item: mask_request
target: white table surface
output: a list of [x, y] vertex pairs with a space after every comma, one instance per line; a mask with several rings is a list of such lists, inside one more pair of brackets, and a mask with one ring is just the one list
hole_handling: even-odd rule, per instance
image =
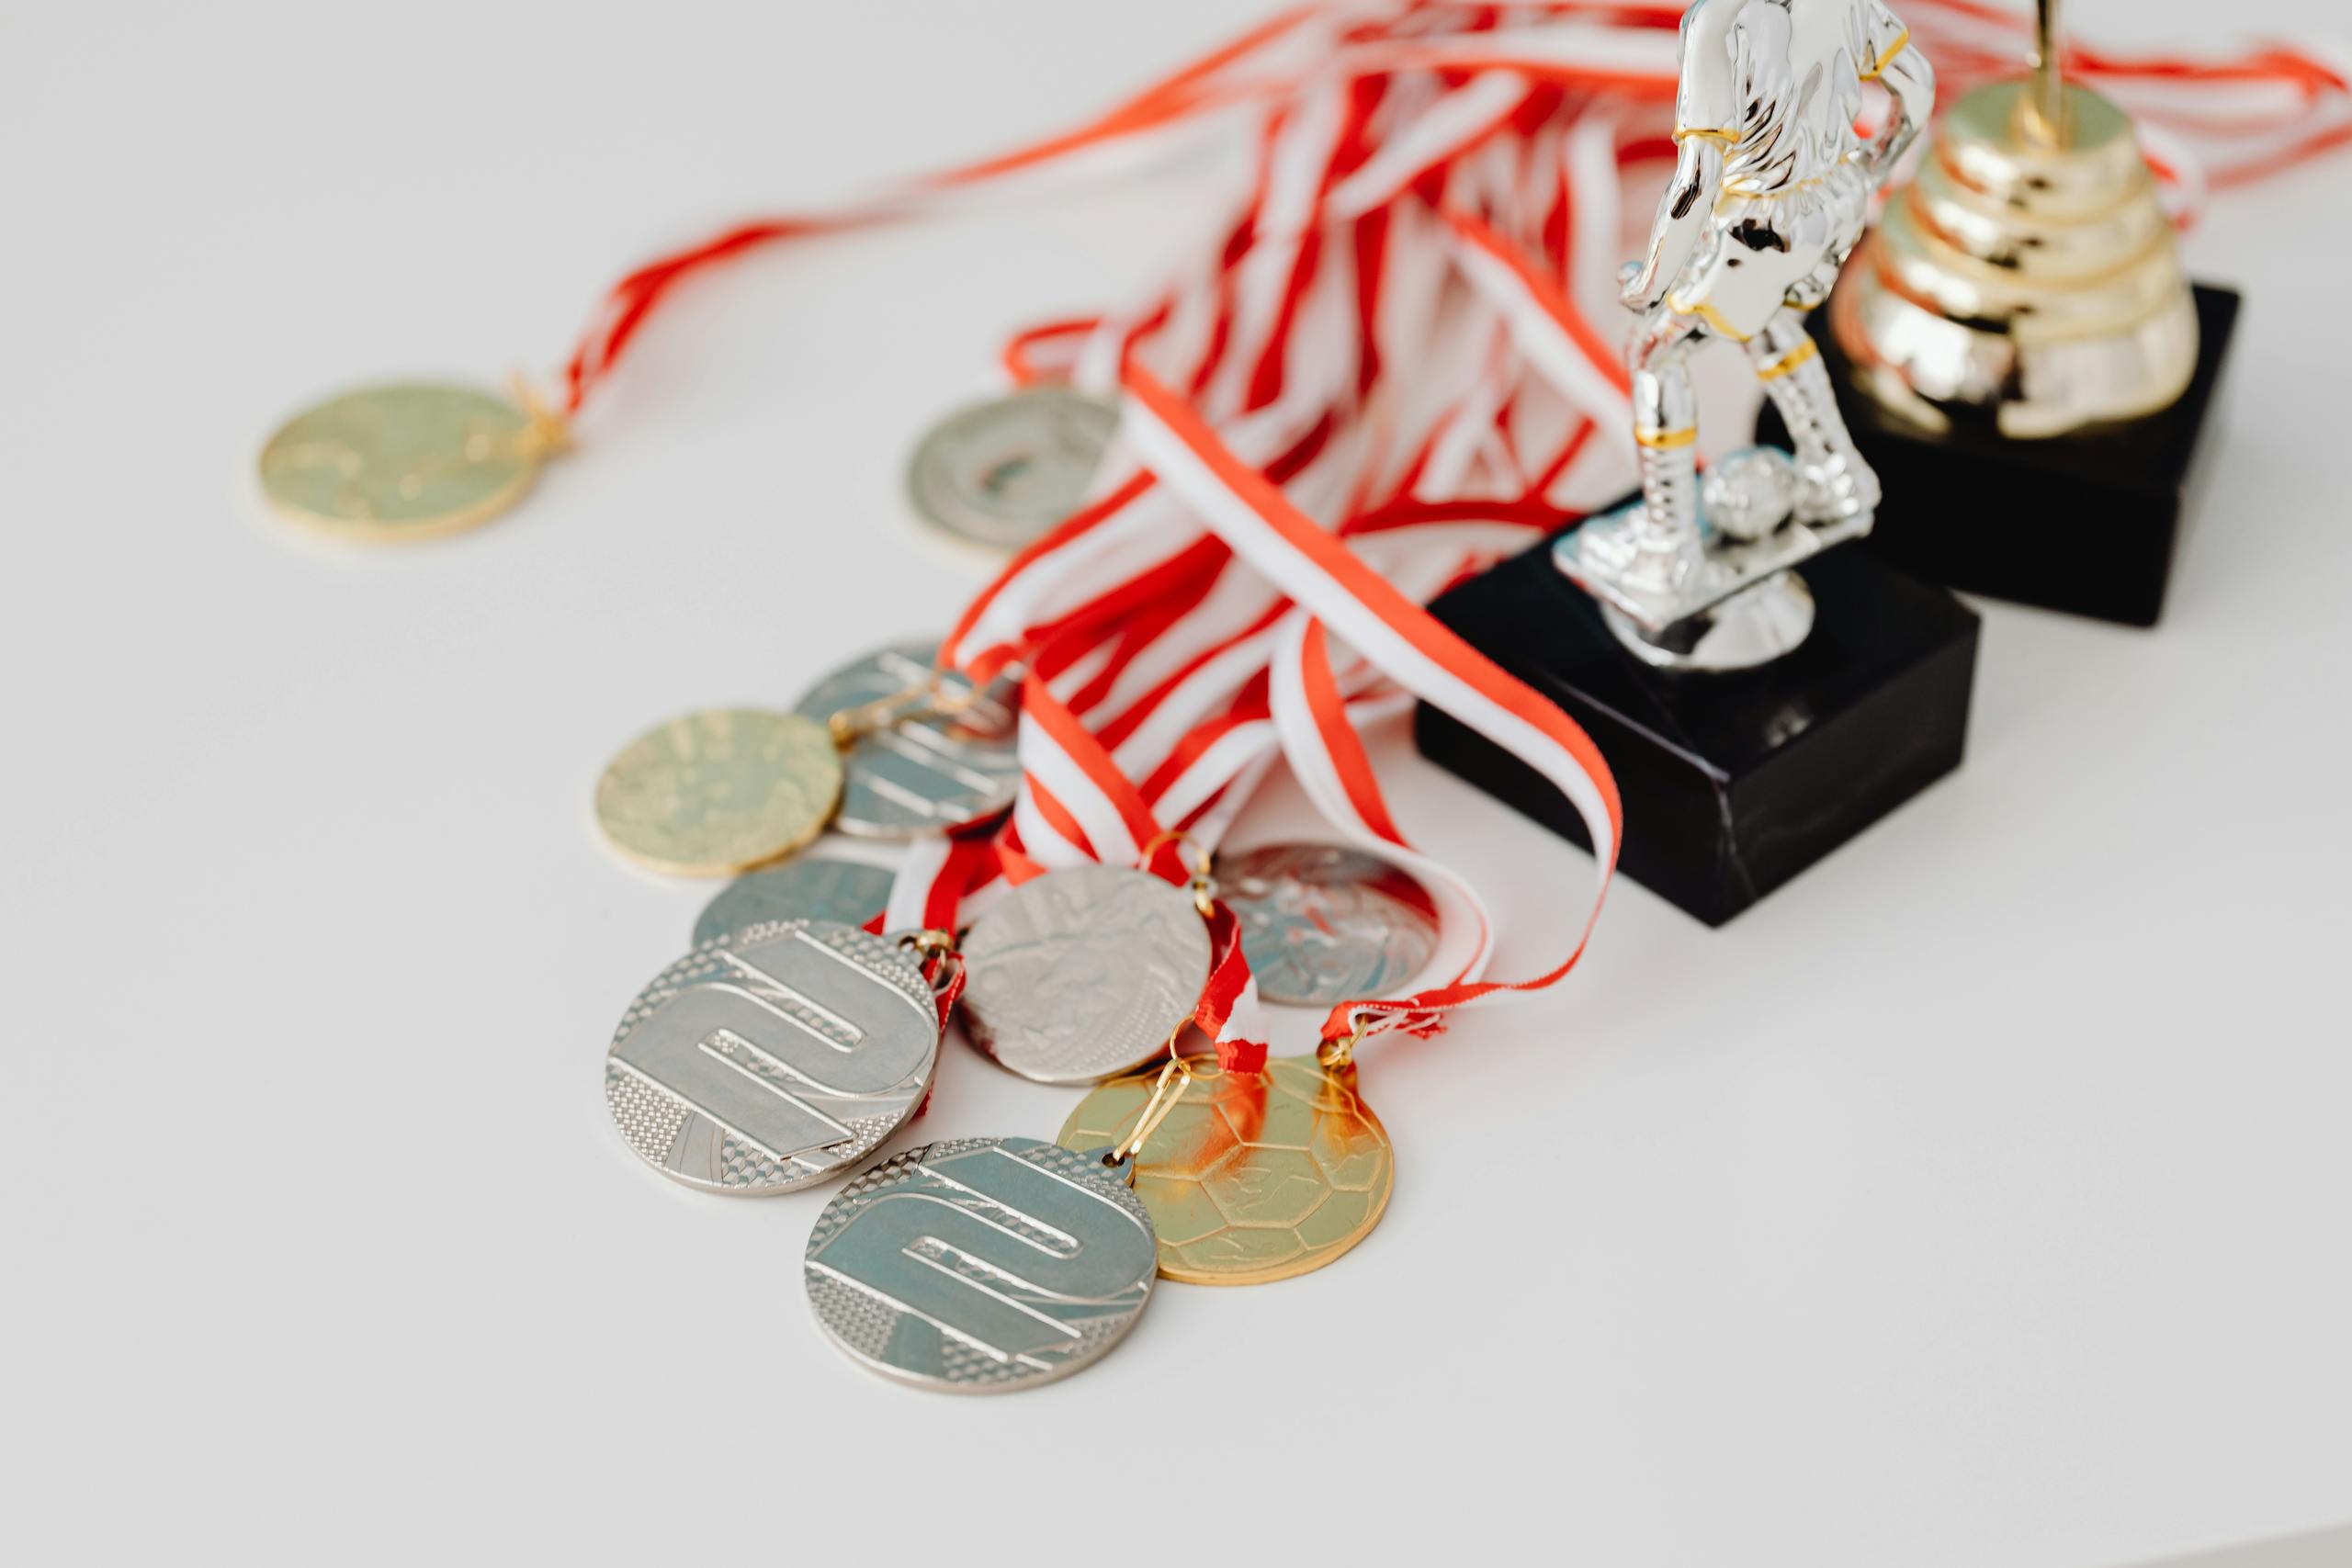
[[[7, 503], [0, 857], [12, 1019], [5, 1156], [6, 1555], [23, 1562], [832, 1562], [900, 1558], [1393, 1561], [1408, 1550], [1597, 1564], [2112, 1565], [2352, 1519], [2352, 1062], [2344, 1011], [2351, 544], [2343, 489], [2351, 160], [2222, 201], [2188, 247], [2196, 271], [2249, 289], [2204, 509], [2158, 634], [1989, 605], [1967, 766], [1720, 933], [1623, 885], [1583, 974], [1554, 997], [1367, 1054], [1363, 1083], [1397, 1139], [1401, 1186], [1379, 1232], [1340, 1266], [1272, 1289], [1163, 1289], [1130, 1342], [1080, 1378], [1013, 1399], [926, 1398], [857, 1371], [808, 1323], [797, 1258], [821, 1199], [713, 1201], [649, 1174], [606, 1123], [600, 1056], [623, 1005], [680, 948], [707, 889], [629, 875], [594, 841], [585, 800], [605, 754], [648, 721], [695, 705], [783, 701], [844, 651], [944, 626], [982, 572], [922, 543], [899, 496], [910, 438], [937, 412], [994, 385], [993, 347], [1012, 325], [1127, 297], [1203, 230], [1214, 161], [750, 264], [680, 297], [526, 511], [462, 540], [380, 553], [310, 545], [263, 516], [249, 486], [258, 437], [310, 395], [378, 375], [550, 367], [612, 275], [705, 224], [1051, 128], [1261, 11], [1258, 0], [592, 6], [414, 1], [368, 8], [246, 4], [11, 6], [0, 26], [0, 433]], [[1388, 739], [1381, 754], [1407, 823], [1495, 891], [1510, 970], [1549, 954], [1589, 864]], [[1052, 1134], [1070, 1100], [950, 1047], [931, 1131]], [[2077, 6], [2128, 39], [2343, 24], [2324, 0]], [[1285, 787], [1246, 819], [1250, 838], [1314, 826]]]

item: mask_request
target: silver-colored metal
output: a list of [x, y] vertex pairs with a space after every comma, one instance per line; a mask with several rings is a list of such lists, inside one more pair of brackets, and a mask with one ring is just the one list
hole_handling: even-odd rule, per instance
[[657, 976], [625, 1014], [607, 1055], [606, 1095], [613, 1118], [630, 1146], [648, 1162], [691, 1187], [727, 1193], [771, 1194], [793, 1190], [826, 1179], [868, 1153], [912, 1115], [928, 1092], [938, 1055], [941, 1019], [929, 985], [913, 954], [849, 925], [797, 919], [753, 926], [706, 942]]
[[[1659, 207], [1646, 258], [1627, 268], [1623, 300], [1643, 317], [1628, 351], [1643, 494], [1636, 503], [1571, 532], [1555, 550], [1559, 568], [1616, 614], [1607, 618], [1623, 641], [1649, 662], [1679, 669], [1736, 669], [1785, 652], [1811, 624], [1793, 625], [1797, 591], [1752, 592], [1802, 559], [1870, 531], [1880, 498], [1879, 482], [1852, 443], [1802, 316], [1824, 301], [1864, 230], [1872, 196], [1915, 138], [1933, 105], [1933, 74], [1899, 19], [1878, 0], [1700, 0], [1684, 15], [1677, 129], [1679, 168]], [[1792, 435], [1796, 480], [1792, 517], [1769, 535], [1747, 539], [1704, 523], [1698, 483], [1697, 401], [1687, 361], [1696, 346], [1716, 337], [1741, 343]], [[1854, 129], [1868, 81], [1887, 86], [1894, 102], [1884, 129], [1866, 142]]]
[[1403, 986], [1426, 966], [1437, 949], [1440, 931], [1437, 908], [1428, 891], [1403, 870], [1378, 857], [1343, 846], [1275, 842], [1218, 856], [1216, 883], [1219, 894], [1239, 921], [1244, 952], [1262, 999], [1278, 1004], [1327, 1007], [1344, 1000], [1382, 996]]
[[1105, 864], [1054, 871], [1012, 890], [970, 929], [961, 947], [967, 977], [962, 1001], [965, 1026], [974, 1043], [1009, 1070], [1035, 1081], [1069, 1085], [1091, 1083], [1133, 1070], [1160, 1054], [1196, 1005], [1209, 976], [1211, 952], [1208, 932], [1189, 892], [1144, 872]]
[[[952, 831], [1000, 816], [1012, 805], [1021, 777], [1008, 682], [1001, 682], [965, 706], [972, 687], [961, 676], [939, 676], [944, 717], [915, 713], [859, 738], [847, 754], [844, 795], [831, 826], [842, 832], [862, 837], [903, 840]], [[832, 672], [797, 701], [796, 711], [816, 719], [900, 695], [933, 679], [936, 644], [911, 642], [880, 649]]]
[[1731, 454], [1713, 464], [1702, 479], [1701, 489], [1702, 515], [1706, 525], [1733, 541], [1750, 543], [1770, 538], [1793, 514], [1799, 487], [1794, 466], [1788, 454], [1774, 448], [1754, 447]]
[[1075, 1153], [1038, 1140], [1016, 1137], [953, 1139], [901, 1152], [859, 1174], [826, 1205], [808, 1245], [803, 1274], [812, 1311], [822, 1331], [861, 1365], [896, 1381], [940, 1392], [992, 1393], [1035, 1386], [1077, 1371], [1108, 1351], [1131, 1329], [1150, 1295], [1157, 1269], [1156, 1237], [1148, 1213], [1129, 1187], [1126, 1168], [1105, 1164], [1106, 1149]]
[[1021, 549], [1078, 510], [1118, 423], [1116, 405], [1061, 388], [1034, 388], [956, 411], [928, 432], [916, 449], [908, 475], [911, 499], [919, 513], [936, 527], [959, 538], [1004, 551]]
[[785, 863], [743, 875], [729, 885], [705, 907], [695, 926], [693, 940], [698, 945], [750, 926], [790, 919], [812, 919], [859, 927], [887, 905], [895, 874], [886, 867], [828, 856], [815, 849]]

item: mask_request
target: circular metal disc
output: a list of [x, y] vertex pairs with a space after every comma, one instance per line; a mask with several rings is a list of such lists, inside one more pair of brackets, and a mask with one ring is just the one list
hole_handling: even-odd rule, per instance
[[292, 519], [348, 536], [379, 539], [424, 538], [456, 532], [494, 517], [513, 506], [531, 487], [546, 440], [525, 412], [494, 394], [460, 386], [406, 384], [368, 388], [337, 397], [301, 412], [273, 434], [259, 457], [261, 488], [272, 506]]
[[1437, 908], [1426, 888], [1401, 869], [1373, 855], [1334, 845], [1284, 843], [1258, 846], [1217, 858], [1216, 888], [1240, 923], [1243, 948], [1263, 999], [1280, 1004], [1329, 1006], [1351, 998], [1378, 997], [1400, 986], [1423, 970], [1436, 951], [1440, 931]]
[[824, 725], [797, 715], [738, 709], [698, 712], [666, 723], [636, 739], [609, 762], [596, 787], [594, 806], [598, 825], [615, 848], [654, 871], [690, 875], [728, 875], [779, 859], [811, 841], [821, 832], [842, 795], [843, 773], [841, 756]]
[[[1329, 1264], [1374, 1229], [1394, 1190], [1394, 1156], [1385, 1130], [1358, 1092], [1353, 1066], [1331, 1071], [1306, 1058], [1271, 1058], [1259, 1074], [1231, 1074], [1200, 1061], [1179, 1102], [1135, 1157], [1135, 1191], [1153, 1218], [1161, 1274], [1182, 1282], [1245, 1285], [1290, 1278]], [[1081, 1100], [1058, 1134], [1064, 1147], [1089, 1150], [1111, 1145], [1133, 1128], [1158, 1080], [1157, 1071], [1104, 1083]]]
[[808, 1245], [803, 1273], [812, 1310], [823, 1331], [860, 1364], [894, 1380], [944, 1392], [1000, 1392], [1047, 1382], [1088, 1365], [1120, 1341], [1140, 1314], [1153, 1286], [1155, 1253], [1150, 1218], [1121, 1176], [1103, 1165], [1100, 1150], [1078, 1153], [1027, 1137], [950, 1140], [902, 1152], [861, 1173], [828, 1203]]
[[1212, 956], [1207, 931], [1188, 892], [1147, 873], [1105, 864], [1053, 871], [1011, 891], [972, 927], [961, 947], [967, 981], [962, 1001], [967, 1031], [976, 1043], [1011, 1071], [1038, 1082], [1088, 1084], [1133, 1069], [1159, 1055], [1194, 1009], [1207, 982]]
[[[847, 784], [834, 824], [841, 831], [860, 836], [901, 840], [956, 830], [998, 817], [1012, 807], [1021, 780], [1012, 712], [994, 689], [948, 718], [912, 717], [859, 739], [847, 755]], [[935, 675], [936, 644], [912, 642], [881, 649], [830, 674], [796, 704], [797, 712], [820, 723], [841, 711], [899, 695]], [[960, 703], [972, 689], [959, 675], [942, 676], [942, 698], [952, 705]]]
[[763, 1195], [794, 1190], [828, 1178], [865, 1155], [910, 1118], [927, 1095], [938, 1055], [939, 1012], [919, 964], [898, 945], [847, 925], [792, 919], [752, 927], [702, 945], [655, 977], [625, 1014], [609, 1050], [605, 1081], [609, 1109], [625, 1139], [647, 1162], [685, 1184], [706, 1190]]
[[1035, 388], [956, 411], [925, 434], [910, 463], [909, 480], [913, 505], [926, 521], [955, 537], [1012, 552], [1032, 542], [1078, 510], [1118, 423], [1118, 409], [1113, 404], [1061, 388]]
[[818, 919], [858, 927], [887, 905], [895, 874], [887, 868], [811, 853], [748, 874], [731, 883], [706, 906], [695, 924], [693, 940], [698, 944], [754, 924], [794, 919]]

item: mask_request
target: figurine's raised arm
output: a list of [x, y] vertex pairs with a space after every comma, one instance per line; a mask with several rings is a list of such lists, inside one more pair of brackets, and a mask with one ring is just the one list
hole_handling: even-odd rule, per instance
[[1931, 63], [1911, 42], [1909, 29], [1874, 0], [1870, 6], [1873, 33], [1881, 39], [1872, 59], [1861, 62], [1863, 81], [1879, 80], [1893, 96], [1893, 114], [1868, 150], [1873, 184], [1883, 182], [1932, 116], [1937, 84]]
[[1739, 104], [1731, 44], [1731, 31], [1747, 0], [1701, 0], [1683, 16], [1680, 42], [1681, 58], [1675, 137], [1679, 155], [1675, 175], [1659, 205], [1646, 256], [1625, 284], [1622, 298], [1632, 309], [1645, 311], [1661, 302], [1705, 233], [1723, 182], [1726, 151], [1739, 140]]

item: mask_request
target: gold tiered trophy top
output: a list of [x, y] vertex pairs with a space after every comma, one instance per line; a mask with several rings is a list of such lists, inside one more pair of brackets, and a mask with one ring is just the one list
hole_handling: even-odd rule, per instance
[[2038, 439], [2153, 412], [2176, 402], [2190, 383], [2198, 357], [2199, 321], [2171, 229], [2127, 115], [2103, 97], [2059, 76], [2056, 0], [2041, 0], [2039, 55], [2032, 76], [1973, 90], [1948, 112], [1917, 181], [1891, 202], [1880, 229], [1859, 249], [1832, 303], [1831, 327], [1860, 383], [1885, 406], [1934, 431], [1989, 417], [2005, 435]]

